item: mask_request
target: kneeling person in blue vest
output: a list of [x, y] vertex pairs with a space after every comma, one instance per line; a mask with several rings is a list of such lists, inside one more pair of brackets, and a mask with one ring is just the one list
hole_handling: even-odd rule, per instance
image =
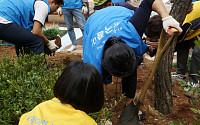
[[139, 8], [135, 11], [128, 9], [124, 7], [116, 6], [111, 6], [100, 10], [91, 15], [86, 22], [83, 39], [83, 61], [94, 65], [99, 71], [103, 78], [105, 84], [108, 84], [112, 82], [112, 76], [121, 77], [122, 79], [122, 93], [124, 93], [126, 97], [126, 106], [133, 101], [135, 95], [137, 83], [137, 62], [140, 56], [144, 54], [148, 47], [142, 40], [142, 36], [149, 18], [152, 10], [156, 11], [161, 15], [163, 22], [163, 29], [167, 32], [170, 27], [174, 27], [180, 32], [182, 32], [178, 22], [168, 14], [166, 9], [161, 0], [143, 0]]
[[0, 1], [0, 39], [15, 44], [16, 51], [17, 55], [19, 55], [19, 51], [23, 48], [27, 47], [31, 50], [36, 54], [39, 54], [44, 52], [44, 45], [46, 44], [50, 50], [54, 52], [58, 49], [58, 47], [55, 43], [55, 40], [48, 40], [44, 35], [42, 31], [42, 27], [44, 26], [45, 20], [48, 15], [49, 14], [55, 12], [62, 4], [63, 6], [63, 0], [4, 0]]

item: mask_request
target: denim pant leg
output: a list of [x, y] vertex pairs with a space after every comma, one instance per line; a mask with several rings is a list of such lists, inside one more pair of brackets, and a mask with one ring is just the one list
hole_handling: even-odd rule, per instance
[[177, 50], [177, 64], [176, 71], [178, 74], [182, 74], [185, 75], [187, 66], [187, 62], [188, 58], [189, 50]]
[[28, 30], [23, 28], [23, 27], [16, 24], [15, 23], [3, 24], [0, 23], [0, 39], [4, 40], [11, 43], [15, 44], [16, 50], [17, 55], [19, 55], [19, 49], [27, 47], [32, 50], [35, 54], [39, 54], [43, 52], [44, 52], [44, 44], [43, 40], [39, 37], [33, 34]]
[[[189, 81], [194, 83], [198, 83], [199, 77], [197, 75], [200, 75], [199, 71], [200, 73], [200, 49], [196, 44], [193, 49], [192, 55], [190, 68], [189, 77]], [[196, 75], [194, 75], [195, 73]]]
[[74, 26], [72, 25], [74, 25], [73, 20], [73, 12], [72, 14], [73, 9], [65, 9], [61, 10], [63, 11], [64, 20], [66, 24], [68, 35], [69, 33], [70, 40], [71, 40], [73, 45], [76, 45], [77, 44], [76, 37], [74, 30]]
[[72, 12], [78, 25], [82, 32], [83, 35], [84, 33], [84, 29], [86, 21], [85, 17], [82, 13], [82, 9], [80, 8], [76, 9], [74, 9], [73, 12]]

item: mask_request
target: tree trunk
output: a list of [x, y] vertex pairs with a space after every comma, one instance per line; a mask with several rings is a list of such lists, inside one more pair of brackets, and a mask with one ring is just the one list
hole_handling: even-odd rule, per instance
[[[175, 48], [176, 42], [177, 39], [175, 38], [174, 40], [167, 51], [164, 54], [159, 64], [154, 77], [154, 87], [155, 105], [155, 109], [164, 114], [168, 114], [171, 113], [171, 107], [173, 106], [172, 91], [172, 83], [171, 76], [172, 62]], [[181, 25], [183, 22], [187, 12], [186, 11], [189, 7], [191, 3], [192, 0], [174, 0], [174, 3], [171, 10], [170, 15], [176, 19]], [[166, 42], [168, 38], [166, 38], [165, 42]]]

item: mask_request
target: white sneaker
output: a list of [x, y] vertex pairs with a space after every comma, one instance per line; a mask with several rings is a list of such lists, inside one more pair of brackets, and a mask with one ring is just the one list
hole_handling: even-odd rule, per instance
[[187, 91], [191, 88], [198, 88], [199, 86], [199, 80], [198, 83], [188, 82], [187, 83], [187, 84], [184, 89], [186, 91]]
[[73, 45], [66, 51], [70, 52], [73, 51], [77, 49], [77, 45]]
[[177, 74], [176, 72], [172, 72], [171, 75], [172, 79], [179, 81], [180, 81], [184, 82], [186, 78], [186, 76], [181, 74]]

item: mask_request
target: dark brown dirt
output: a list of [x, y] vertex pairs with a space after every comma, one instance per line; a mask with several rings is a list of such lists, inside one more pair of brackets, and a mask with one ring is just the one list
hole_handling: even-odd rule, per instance
[[[193, 119], [193, 115], [197, 116], [188, 108], [192, 107], [200, 109], [200, 104], [198, 101], [196, 106], [193, 105], [188, 103], [188, 97], [184, 96], [184, 91], [180, 90], [179, 87], [180, 85], [176, 82], [174, 86], [173, 87], [173, 93], [179, 96], [175, 98], [173, 98], [173, 103], [172, 112], [168, 115], [165, 116], [157, 112], [154, 108], [154, 87], [152, 82], [152, 84], [149, 88], [144, 101], [143, 105], [141, 106], [141, 110], [147, 115], [147, 119], [143, 121], [142, 122], [146, 125], [158, 125], [162, 124], [167, 125], [169, 122], [174, 121], [178, 121], [179, 119], [185, 121], [190, 121]], [[125, 104], [123, 98], [120, 102], [119, 99], [118, 94], [122, 93], [121, 92], [121, 85], [119, 81], [117, 85], [115, 81], [114, 84], [110, 84], [105, 86], [106, 104], [111, 111], [112, 115], [112, 118], [111, 118], [113, 125], [117, 125], [120, 114], [123, 109]], [[143, 64], [138, 67], [138, 77], [137, 92], [136, 97], [138, 97], [141, 90], [146, 79], [148, 75], [153, 62], [149, 60], [145, 59]], [[62, 63], [66, 65], [71, 61], [79, 59], [83, 59], [81, 54], [61, 53], [56, 53], [55, 56], [50, 57], [49, 60], [51, 60], [55, 62], [55, 66], [59, 67]], [[16, 57], [15, 50], [13, 46], [0, 46], [0, 58], [7, 50], [7, 56], [10, 57], [13, 55]], [[112, 106], [110, 104], [114, 105], [115, 99], [119, 103], [115, 106], [110, 107]]]

